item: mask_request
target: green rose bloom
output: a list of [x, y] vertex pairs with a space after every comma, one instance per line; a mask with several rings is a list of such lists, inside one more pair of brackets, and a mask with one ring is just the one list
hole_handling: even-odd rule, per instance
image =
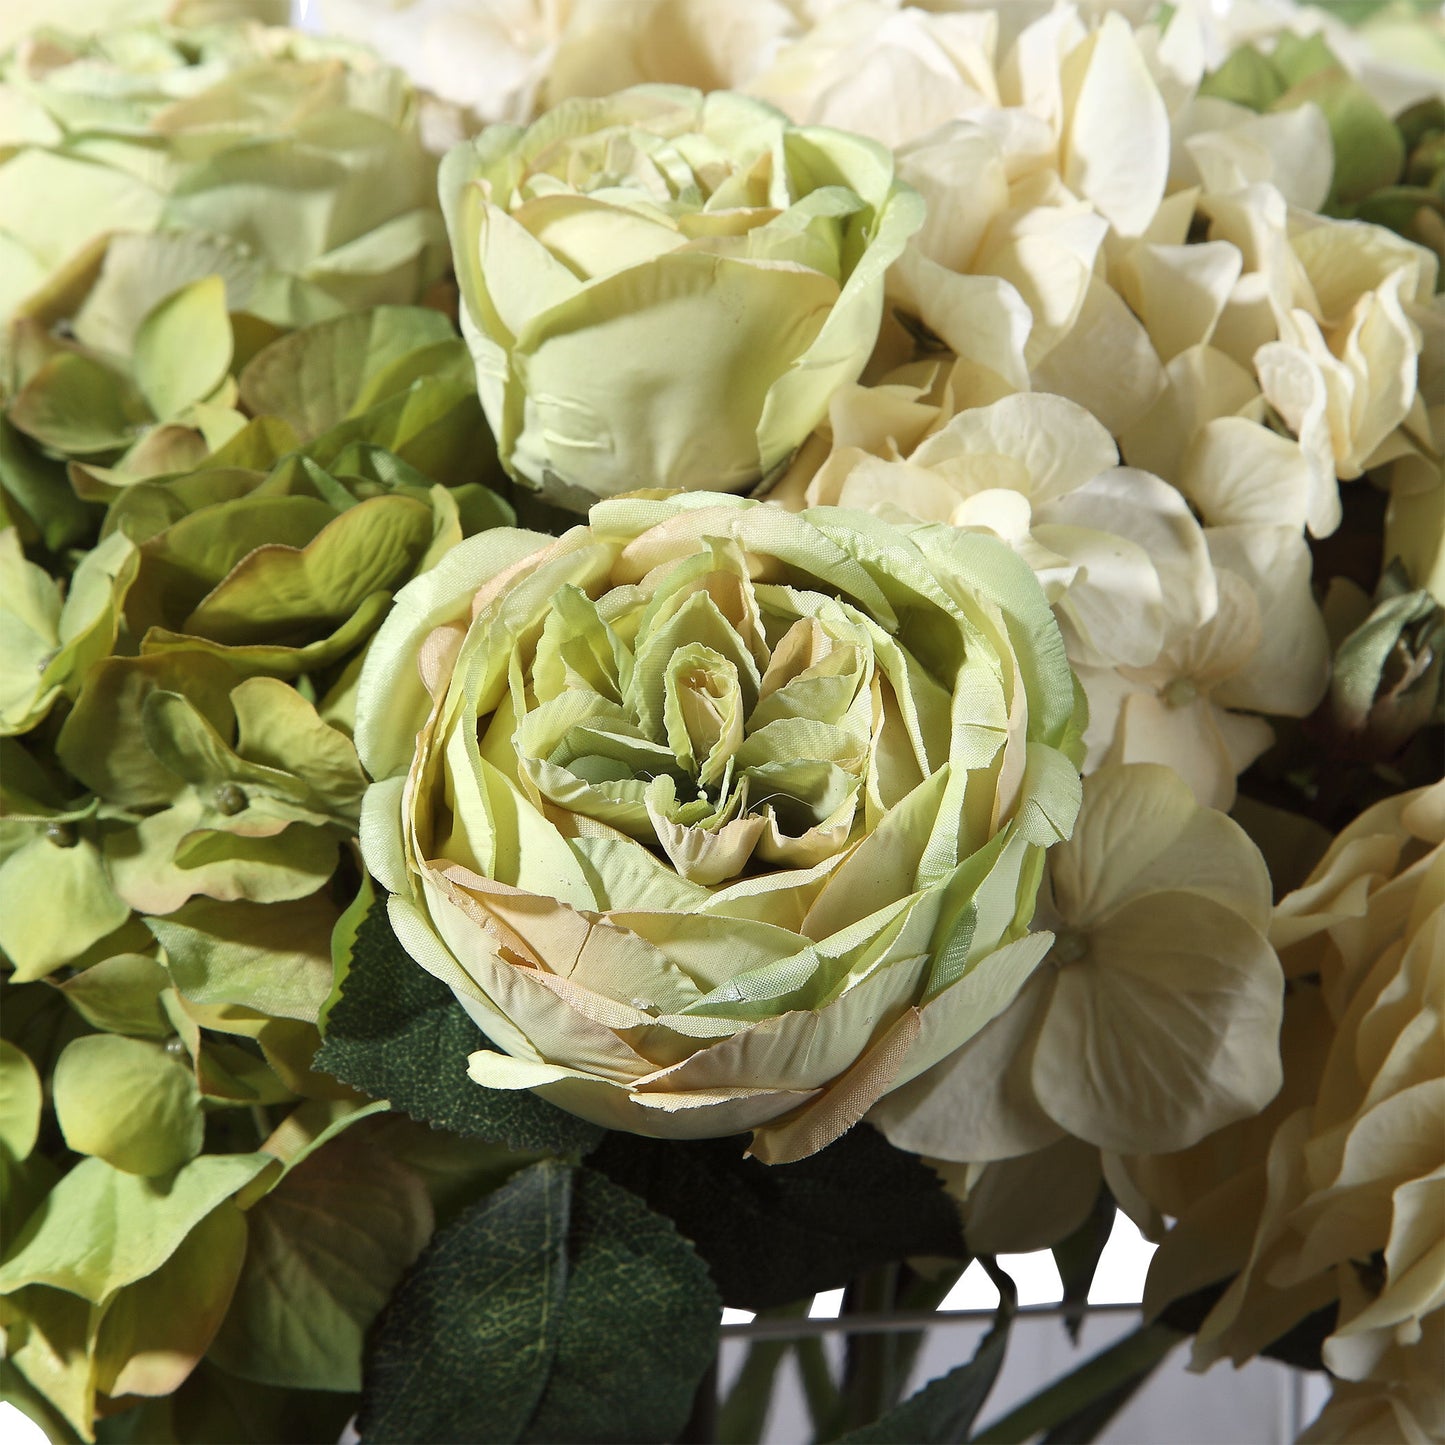
[[589, 1119], [646, 1135], [698, 1138], [755, 1129], [754, 1154], [773, 1163], [812, 1154], [857, 1121], [875, 1100], [956, 1049], [1006, 1006], [1047, 950], [1051, 935], [1027, 933], [1046, 847], [1069, 834], [1079, 800], [1080, 704], [1048, 604], [1028, 568], [996, 539], [923, 524], [905, 530], [833, 507], [792, 515], [764, 503], [697, 495], [639, 496], [602, 503], [561, 539], [501, 528], [464, 542], [404, 590], [371, 647], [358, 690], [357, 747], [375, 782], [364, 801], [361, 836], [367, 864], [389, 891], [392, 926], [414, 959], [448, 984], [500, 1051], [473, 1054], [470, 1075], [488, 1088], [527, 1088]]
[[884, 272], [923, 221], [923, 201], [894, 178], [891, 154], [864, 138], [822, 128], [791, 126], [781, 112], [739, 95], [649, 84], [604, 99], [567, 101], [527, 129], [496, 124], [443, 162], [441, 192], [464, 302], [463, 323], [476, 363], [480, 395], [508, 471], [565, 506], [584, 511], [591, 501], [646, 486], [738, 492], [776, 471], [819, 422], [834, 391], [858, 378], [874, 345], [881, 317]]

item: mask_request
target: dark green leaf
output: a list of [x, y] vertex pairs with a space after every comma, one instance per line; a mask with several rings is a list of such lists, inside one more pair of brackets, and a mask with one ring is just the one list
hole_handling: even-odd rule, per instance
[[719, 1313], [704, 1265], [672, 1227], [638, 1200], [589, 1169], [551, 1160], [538, 1163], [468, 1210], [438, 1236], [393, 1297], [374, 1334], [358, 1428], [368, 1445], [386, 1442], [638, 1442], [672, 1440], [688, 1416], [696, 1384], [715, 1355]]
[[767, 1166], [744, 1156], [746, 1137], [683, 1142], [654, 1140], [612, 1132], [588, 1162], [674, 1220], [707, 1261], [727, 1305], [754, 1310], [769, 1308], [844, 1284], [865, 1269], [913, 1255], [965, 1257], [956, 1208], [935, 1174], [917, 1157], [895, 1148], [870, 1126], [860, 1124], [823, 1151], [795, 1164]]
[[1007, 1276], [994, 1275], [1001, 1288], [1001, 1301], [992, 1325], [969, 1362], [936, 1379], [872, 1423], [841, 1436], [840, 1445], [927, 1445], [951, 1445], [968, 1440], [972, 1424], [993, 1386], [1002, 1365], [1017, 1298]]
[[505, 1144], [516, 1149], [567, 1153], [587, 1151], [603, 1134], [599, 1128], [551, 1106], [530, 1093], [488, 1090], [471, 1081], [466, 1072], [469, 1053], [491, 1046], [448, 989], [409, 958], [394, 936], [381, 898], [372, 907], [358, 929], [340, 994], [328, 1013], [325, 1039], [314, 1066], [422, 1121], [450, 1131]]

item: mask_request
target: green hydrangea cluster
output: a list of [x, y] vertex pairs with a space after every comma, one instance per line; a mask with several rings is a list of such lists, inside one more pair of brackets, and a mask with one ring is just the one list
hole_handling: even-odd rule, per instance
[[332, 982], [331, 936], [362, 884], [353, 844], [366, 779], [351, 740], [353, 690], [369, 643], [395, 592], [465, 537], [513, 517], [489, 486], [496, 465], [465, 345], [437, 301], [446, 243], [414, 95], [396, 71], [331, 45], [255, 25], [116, 30], [99, 39], [40, 34], [0, 59], [0, 318], [0, 948], [3, 952], [0, 1147], [7, 1255], [0, 1277], [5, 1386], [57, 1440], [94, 1439], [98, 1420], [127, 1407], [143, 1438], [334, 1438], [355, 1405], [364, 1330], [433, 1231], [438, 1206], [492, 1186], [515, 1162], [505, 1150], [432, 1135], [311, 1067]]

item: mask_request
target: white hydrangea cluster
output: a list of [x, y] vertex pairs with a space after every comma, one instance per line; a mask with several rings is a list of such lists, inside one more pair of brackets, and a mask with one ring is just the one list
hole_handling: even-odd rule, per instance
[[[1309, 535], [1328, 536], [1341, 522], [1340, 481], [1396, 460], [1398, 512], [1427, 513], [1438, 489], [1439, 442], [1421, 382], [1421, 354], [1441, 326], [1432, 253], [1377, 227], [1318, 216], [1331, 182], [1331, 134], [1315, 105], [1264, 116], [1197, 91], [1210, 53], [1200, 12], [1183, 6], [1165, 29], [1063, 6], [1024, 28], [982, 82], [961, 60], [954, 120], [899, 139], [899, 173], [926, 196], [929, 217], [889, 277], [897, 326], [882, 344], [867, 386], [835, 399], [829, 438], [804, 452], [776, 497], [917, 514], [1006, 537], [1046, 580], [1091, 705], [1088, 764], [1162, 762], [1188, 780], [1201, 804], [1228, 809], [1238, 775], [1271, 744], [1269, 717], [1304, 717], [1321, 701], [1328, 677], [1328, 636], [1310, 588]], [[825, 95], [768, 89], [766, 76], [756, 87], [800, 115], [829, 115]], [[917, 32], [938, 38], [947, 16], [908, 11]], [[1438, 564], [1438, 543], [1411, 538], [1424, 577]], [[915, 360], [918, 335], [937, 345], [937, 358]], [[822, 46], [822, 26], [794, 49]]]

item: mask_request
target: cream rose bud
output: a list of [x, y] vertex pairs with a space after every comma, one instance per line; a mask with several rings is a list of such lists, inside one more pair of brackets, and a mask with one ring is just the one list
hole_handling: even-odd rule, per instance
[[419, 964], [447, 983], [497, 1047], [471, 1056], [470, 1077], [487, 1088], [530, 1089], [586, 1118], [645, 1135], [696, 1138], [754, 1130], [753, 1153], [769, 1163], [798, 1159], [830, 1143], [879, 1098], [950, 1054], [1006, 1007], [1047, 951], [1051, 934], [1028, 932], [1046, 847], [1069, 834], [1079, 802], [1080, 708], [1058, 630], [1029, 568], [998, 540], [939, 526], [893, 527], [863, 514], [823, 507], [797, 515], [743, 498], [654, 494], [606, 501], [560, 539], [496, 528], [462, 543], [404, 591], [371, 648], [358, 692], [357, 744], [373, 777], [360, 830], [367, 864], [386, 889], [396, 935]]
[[507, 471], [561, 505], [582, 511], [593, 501], [644, 487], [740, 492], [778, 470], [822, 418], [834, 392], [860, 375], [876, 339], [882, 312], [884, 273], [923, 220], [923, 201], [894, 177], [891, 153], [867, 139], [824, 128], [793, 126], [769, 105], [733, 94], [648, 84], [603, 99], [566, 101], [528, 128], [495, 125], [445, 158], [440, 187], [463, 298], [462, 326], [475, 358], [479, 392]]

